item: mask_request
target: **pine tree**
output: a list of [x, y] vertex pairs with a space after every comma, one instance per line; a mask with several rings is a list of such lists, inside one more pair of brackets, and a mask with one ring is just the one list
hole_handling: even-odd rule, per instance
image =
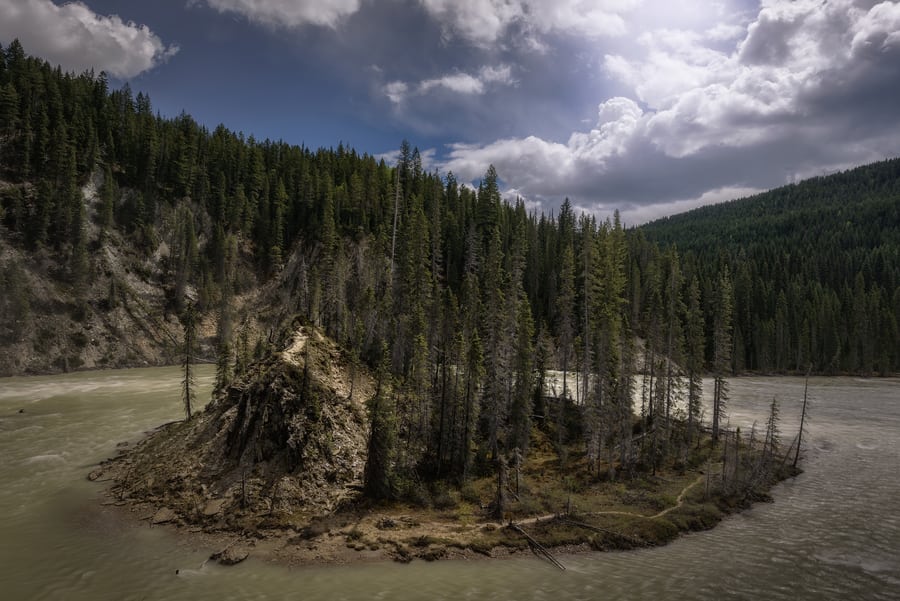
[[534, 327], [530, 305], [526, 299], [520, 299], [517, 320], [514, 386], [513, 400], [510, 412], [511, 432], [510, 441], [508, 448], [524, 456], [528, 452], [531, 426], [532, 403], [534, 392], [534, 349], [533, 345]]
[[728, 396], [728, 388], [726, 376], [731, 367], [733, 291], [727, 265], [721, 272], [716, 291], [714, 311], [713, 340], [713, 348], [714, 388], [712, 438], [714, 444], [718, 442], [721, 424], [725, 421]]
[[688, 386], [687, 433], [687, 443], [692, 444], [695, 426], [699, 423], [702, 397], [702, 377], [704, 362], [705, 339], [704, 334], [704, 323], [702, 309], [700, 302], [700, 290], [697, 278], [692, 277], [688, 289], [688, 298], [686, 320], [687, 356]]
[[194, 397], [194, 381], [193, 368], [196, 339], [196, 323], [197, 315], [193, 301], [189, 301], [181, 317], [183, 329], [183, 351], [182, 366], [183, 370], [182, 391], [182, 398], [186, 419], [190, 420], [192, 413], [192, 408]]
[[215, 374], [214, 393], [224, 390], [231, 381], [233, 376], [231, 365], [232, 346], [231, 341], [231, 320], [227, 301], [223, 301], [220, 307], [217, 325], [216, 372]]
[[376, 379], [376, 393], [369, 403], [370, 424], [367, 459], [364, 471], [364, 492], [370, 498], [378, 500], [392, 499], [395, 495], [394, 466], [396, 439], [396, 427], [391, 396], [393, 395], [387, 347], [383, 347], [381, 360]]

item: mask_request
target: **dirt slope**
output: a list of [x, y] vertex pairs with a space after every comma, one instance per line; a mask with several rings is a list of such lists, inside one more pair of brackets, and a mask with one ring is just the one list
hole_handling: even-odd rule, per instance
[[300, 327], [295, 332], [284, 350], [251, 367], [251, 373], [230, 387], [191, 420], [166, 424], [128, 452], [102, 466], [105, 476], [115, 480], [111, 495], [130, 504], [145, 504], [157, 512], [156, 521], [172, 521], [225, 529], [302, 525], [312, 516], [330, 512], [359, 490], [365, 462], [367, 434], [364, 403], [375, 391], [370, 375], [358, 369], [351, 381], [349, 364], [338, 347], [314, 328]]

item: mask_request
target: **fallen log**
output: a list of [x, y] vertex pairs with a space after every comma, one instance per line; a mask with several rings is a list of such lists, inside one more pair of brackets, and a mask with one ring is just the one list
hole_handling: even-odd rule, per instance
[[547, 549], [515, 523], [510, 523], [509, 527], [523, 535], [529, 543], [533, 551], [537, 554], [541, 555], [561, 570], [565, 571], [566, 567], [556, 559], [548, 549]]

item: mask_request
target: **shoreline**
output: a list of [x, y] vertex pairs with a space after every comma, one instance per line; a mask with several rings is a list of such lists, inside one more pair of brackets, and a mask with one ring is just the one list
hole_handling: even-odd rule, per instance
[[150, 501], [117, 499], [109, 483], [116, 479], [107, 477], [98, 481], [97, 504], [100, 511], [115, 518], [126, 528], [163, 528], [176, 545], [212, 551], [209, 560], [232, 566], [249, 558], [289, 568], [353, 565], [419, 561], [481, 561], [533, 556], [546, 560], [511, 524], [523, 528], [554, 556], [572, 556], [598, 552], [628, 551], [665, 545], [686, 534], [712, 529], [730, 515], [742, 512], [759, 502], [771, 502], [770, 491], [777, 484], [802, 472], [786, 472], [742, 502], [720, 495], [705, 498], [702, 483], [708, 476], [700, 470], [689, 484], [683, 488], [675, 504], [648, 515], [639, 512], [637, 508], [557, 515], [534, 516], [507, 523], [483, 520], [462, 524], [456, 520], [401, 504], [369, 508], [359, 507], [340, 511], [324, 519], [324, 524], [314, 521], [303, 527], [236, 529], [191, 523]]
[[[181, 367], [180, 362], [161, 362], [153, 363], [145, 361], [127, 362], [112, 366], [77, 367], [66, 370], [61, 369], [41, 370], [32, 371], [28, 370], [12, 373], [0, 373], [0, 379], [9, 378], [53, 376], [93, 372], [106, 372], [118, 370]], [[849, 377], [881, 380], [888, 379], [900, 378], [900, 372], [884, 374], [876, 373], [863, 374], [851, 372], [826, 373], [812, 372], [809, 377], [834, 378]], [[790, 378], [802, 378], [807, 374], [802, 371], [764, 372], [745, 371], [727, 378], [777, 378], [781, 377]], [[195, 359], [195, 364], [208, 365], [215, 365], [215, 358], [204, 357]], [[646, 374], [637, 370], [633, 376], [640, 377]], [[713, 377], [712, 373], [702, 374], [703, 379]]]

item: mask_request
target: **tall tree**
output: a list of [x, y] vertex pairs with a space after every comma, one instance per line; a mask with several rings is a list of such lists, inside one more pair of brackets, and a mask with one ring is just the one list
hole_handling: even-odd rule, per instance
[[695, 426], [699, 423], [702, 399], [702, 377], [704, 365], [704, 357], [705, 343], [703, 314], [701, 305], [699, 284], [696, 277], [692, 277], [688, 289], [688, 298], [686, 320], [687, 359], [686, 363], [688, 379], [687, 438], [687, 443], [692, 444]]
[[367, 459], [364, 471], [364, 491], [368, 497], [378, 500], [392, 499], [395, 493], [394, 464], [396, 428], [391, 398], [393, 394], [387, 349], [382, 347], [382, 356], [376, 379], [376, 393], [369, 403], [370, 424]]
[[714, 444], [718, 442], [721, 426], [727, 416], [726, 412], [728, 397], [728, 386], [726, 378], [731, 368], [733, 295], [728, 266], [722, 270], [715, 293], [713, 332], [713, 353], [714, 385], [712, 438]]
[[190, 420], [192, 413], [192, 407], [194, 399], [194, 371], [193, 367], [196, 342], [196, 327], [197, 313], [193, 301], [188, 302], [182, 314], [183, 338], [183, 349], [182, 366], [183, 370], [182, 391], [182, 400], [186, 419]]

